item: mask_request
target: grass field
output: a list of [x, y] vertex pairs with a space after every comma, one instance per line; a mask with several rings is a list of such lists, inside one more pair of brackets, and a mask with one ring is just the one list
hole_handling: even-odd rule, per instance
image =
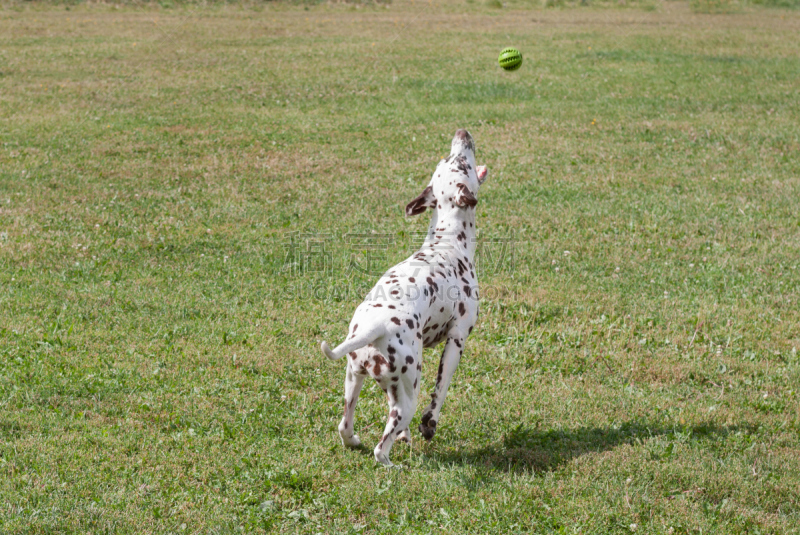
[[[399, 1], [386, 6], [256, 4], [173, 8], [2, 4], [0, 24], [0, 533], [229, 533], [237, 530], [294, 533], [552, 533], [755, 534], [800, 532], [800, 52], [800, 12], [743, 6], [736, 14], [699, 14], [683, 1], [574, 9]], [[432, 443], [396, 444], [391, 458], [405, 469], [385, 470], [371, 456], [387, 415], [382, 391], [367, 383], [355, 418], [365, 449], [344, 450], [337, 436], [344, 368], [319, 354], [319, 341], [341, 342], [354, 309], [380, 269], [411, 254], [429, 221], [403, 217], [403, 206], [420, 193], [457, 127], [469, 128], [492, 175], [480, 192], [482, 316], [469, 342]], [[498, 51], [515, 44], [527, 58], [518, 73], [504, 73], [496, 65]], [[427, 401], [439, 354], [426, 350], [422, 402]]]

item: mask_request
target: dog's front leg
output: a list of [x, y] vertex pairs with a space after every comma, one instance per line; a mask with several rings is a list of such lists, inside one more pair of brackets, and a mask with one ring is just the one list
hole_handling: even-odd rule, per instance
[[446, 397], [452, 377], [460, 361], [466, 337], [460, 331], [454, 330], [449, 333], [440, 361], [435, 388], [431, 395], [432, 401], [423, 413], [419, 429], [424, 438], [429, 441], [434, 436], [441, 409]]

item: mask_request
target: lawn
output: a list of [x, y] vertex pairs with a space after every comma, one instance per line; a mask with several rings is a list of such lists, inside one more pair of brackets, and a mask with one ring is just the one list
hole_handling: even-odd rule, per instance
[[[0, 6], [0, 533], [539, 533], [756, 534], [800, 532], [800, 11], [744, 5], [717, 15], [678, 1], [544, 8], [540, 4], [406, 1], [387, 4], [77, 5], [6, 2]], [[319, 341], [342, 342], [353, 310], [382, 270], [415, 251], [429, 217], [405, 218], [404, 206], [421, 192], [458, 127], [469, 128], [490, 174], [478, 203], [481, 316], [458, 368], [433, 442], [423, 441], [412, 421], [414, 443], [394, 445], [391, 459], [403, 469], [384, 470], [371, 455], [386, 420], [385, 394], [374, 384], [365, 384], [354, 424], [366, 448], [347, 451], [338, 440], [345, 362], [330, 362], [319, 353]], [[509, 74], [497, 67], [498, 51], [512, 44], [526, 57], [520, 70]], [[420, 408], [426, 403], [437, 371], [438, 351], [426, 350]]]

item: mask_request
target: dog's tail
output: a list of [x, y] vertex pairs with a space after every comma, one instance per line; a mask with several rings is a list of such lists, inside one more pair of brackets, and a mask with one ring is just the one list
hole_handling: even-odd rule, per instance
[[325, 341], [322, 342], [321, 347], [323, 353], [331, 360], [337, 360], [341, 358], [345, 355], [369, 344], [385, 334], [386, 330], [385, 326], [381, 324], [377, 324], [371, 329], [363, 331], [356, 336], [344, 342], [332, 350]]

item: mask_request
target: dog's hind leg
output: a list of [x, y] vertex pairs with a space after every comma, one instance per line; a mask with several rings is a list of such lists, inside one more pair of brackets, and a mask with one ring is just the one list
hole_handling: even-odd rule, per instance
[[[406, 361], [409, 365], [409, 374], [414, 378], [413, 382], [412, 407], [412, 418], [415, 413], [421, 387], [422, 373], [422, 348], [420, 347], [413, 362]], [[407, 427], [398, 435], [397, 440], [411, 444], [412, 440], [411, 438], [410, 427]]]
[[416, 397], [412, 397], [410, 389], [410, 385], [404, 385], [402, 380], [397, 384], [393, 384], [387, 392], [389, 400], [389, 407], [390, 411], [386, 426], [381, 440], [374, 450], [374, 455], [377, 461], [388, 467], [394, 466], [389, 459], [389, 455], [394, 442], [398, 436], [407, 429], [414, 414], [416, 406]]
[[398, 435], [396, 441], [401, 442], [405, 442], [411, 444], [412, 441], [411, 436], [410, 430], [411, 429], [407, 428], [399, 434]]
[[346, 370], [344, 405], [344, 414], [338, 428], [343, 445], [350, 447], [358, 447], [361, 443], [358, 435], [354, 435], [354, 415], [358, 397], [362, 388], [366, 375], [353, 370], [349, 361]]

